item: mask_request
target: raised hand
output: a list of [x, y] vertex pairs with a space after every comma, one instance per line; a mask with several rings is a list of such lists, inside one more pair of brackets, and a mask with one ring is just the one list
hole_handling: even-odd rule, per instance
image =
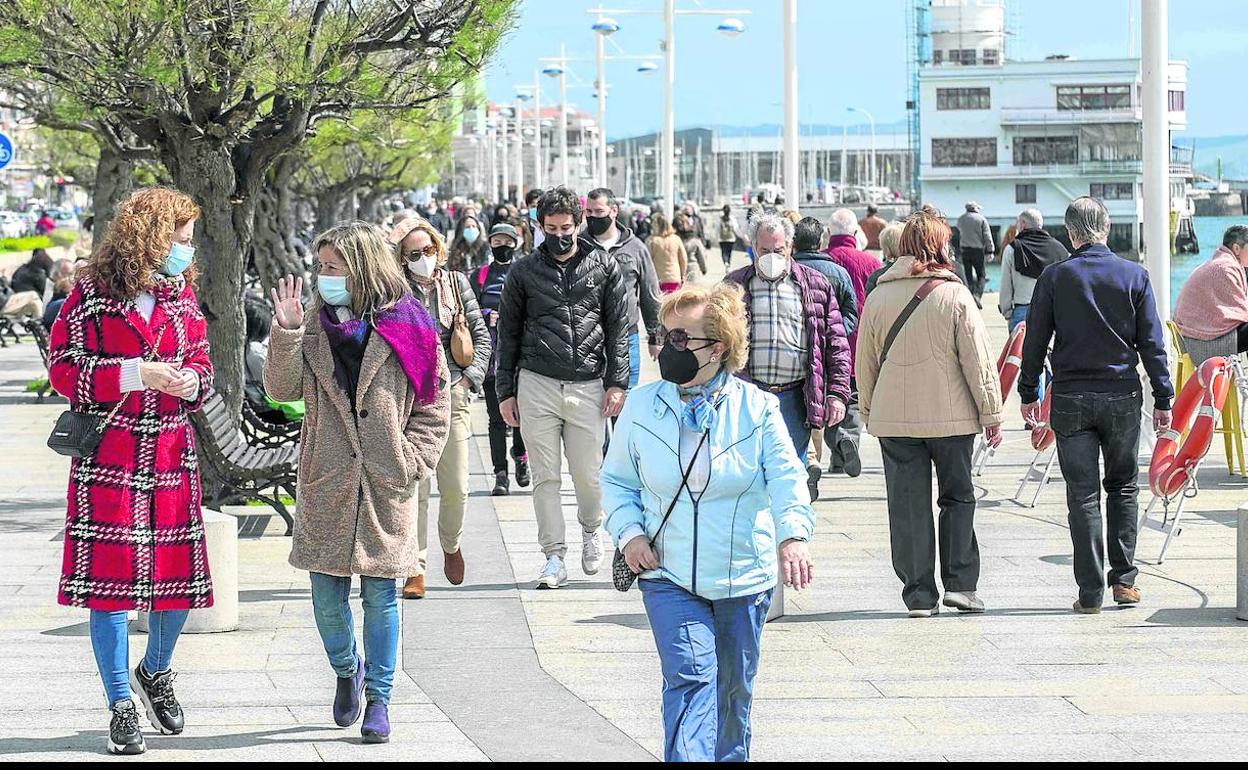
[[288, 275], [284, 278], [279, 279], [278, 286], [270, 290], [275, 310], [275, 317], [281, 327], [287, 330], [296, 330], [303, 326], [304, 318], [304, 310], [302, 297], [303, 287], [303, 279]]

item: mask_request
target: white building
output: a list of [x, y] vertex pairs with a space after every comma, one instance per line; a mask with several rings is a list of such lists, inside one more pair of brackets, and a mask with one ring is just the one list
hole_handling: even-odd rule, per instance
[[[919, 71], [922, 198], [955, 220], [969, 200], [978, 202], [989, 221], [1003, 231], [1023, 208], [1038, 208], [1058, 235], [1064, 211], [1071, 199], [1088, 194], [1105, 202], [1115, 223], [1110, 245], [1122, 254], [1137, 253], [1143, 208], [1141, 61], [1136, 58], [1082, 61], [1056, 55], [1043, 61], [1009, 61], [1005, 54], [1005, 13], [1001, 2], [937, 0], [932, 7], [932, 60]], [[1171, 132], [1186, 129], [1187, 64], [1178, 61], [1169, 64]], [[1185, 175], [1191, 170], [1175, 167], [1171, 209], [1188, 213]]]

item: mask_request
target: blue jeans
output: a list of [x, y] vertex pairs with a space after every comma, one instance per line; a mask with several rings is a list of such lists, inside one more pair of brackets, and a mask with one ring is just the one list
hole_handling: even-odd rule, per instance
[[629, 335], [629, 353], [630, 357], [629, 362], [630, 368], [629, 389], [636, 387], [639, 383], [641, 368], [641, 355], [640, 336], [639, 332], [635, 332]]
[[[395, 579], [360, 576], [360, 593], [364, 611], [365, 688], [367, 700], [389, 704], [397, 660], [400, 625]], [[358, 655], [352, 614], [349, 602], [352, 579], [311, 572], [310, 576], [315, 621], [332, 667], [338, 677], [347, 678], [356, 675]]]
[[780, 393], [775, 394], [779, 400], [781, 414], [799, 459], [805, 465], [810, 442], [810, 427], [806, 424], [807, 412], [804, 386]]
[[638, 581], [660, 659], [664, 679], [663, 712], [665, 735], [665, 761], [748, 761], [751, 735], [750, 716], [753, 686], [761, 654], [761, 636], [772, 598], [772, 589], [750, 596], [714, 601], [703, 599], [664, 579]]
[[[118, 702], [130, 699], [128, 627], [127, 611], [112, 612], [93, 610], [90, 614], [90, 638], [110, 709]], [[174, 650], [189, 613], [186, 609], [150, 613], [147, 649], [143, 662], [144, 670], [150, 674], [162, 673], [170, 669]]]

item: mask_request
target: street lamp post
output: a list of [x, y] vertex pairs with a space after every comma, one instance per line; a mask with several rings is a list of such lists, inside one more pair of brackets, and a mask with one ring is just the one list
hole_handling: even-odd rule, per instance
[[1142, 64], [1144, 172], [1144, 225], [1146, 261], [1156, 298], [1156, 307], [1163, 322], [1170, 318], [1170, 139], [1168, 105], [1168, 0], [1144, 0], [1142, 7]]
[[497, 200], [501, 202], [506, 201], [510, 186], [509, 140], [508, 133], [508, 118], [506, 114], [506, 108], [500, 105], [499, 111], [500, 129], [499, 141], [501, 158], [501, 191]]
[[797, 0], [783, 0], [783, 39], [784, 93], [784, 182], [785, 198], [790, 208], [798, 210], [800, 206], [799, 135], [798, 95], [797, 48]]

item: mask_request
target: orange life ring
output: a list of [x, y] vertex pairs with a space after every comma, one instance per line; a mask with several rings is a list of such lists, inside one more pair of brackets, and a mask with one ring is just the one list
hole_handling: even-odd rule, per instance
[[1045, 451], [1055, 443], [1056, 436], [1050, 425], [1050, 420], [1052, 396], [1052, 387], [1046, 393], [1041, 409], [1040, 423], [1033, 427], [1031, 435], [1031, 444], [1036, 451]]
[[[1230, 362], [1226, 358], [1213, 357], [1202, 364], [1196, 375], [1188, 380], [1174, 404], [1171, 428], [1158, 436], [1149, 471], [1149, 484], [1154, 495], [1163, 498], [1170, 498], [1184, 488], [1196, 466], [1208, 451], [1233, 379]], [[1195, 413], [1195, 419], [1187, 438], [1180, 444], [1180, 439]]]
[[998, 360], [997, 365], [1001, 389], [1002, 402], [1007, 401], [1010, 393], [1015, 386], [1022, 362], [1022, 352], [1026, 328], [1026, 322], [1019, 324], [1011, 335]]

